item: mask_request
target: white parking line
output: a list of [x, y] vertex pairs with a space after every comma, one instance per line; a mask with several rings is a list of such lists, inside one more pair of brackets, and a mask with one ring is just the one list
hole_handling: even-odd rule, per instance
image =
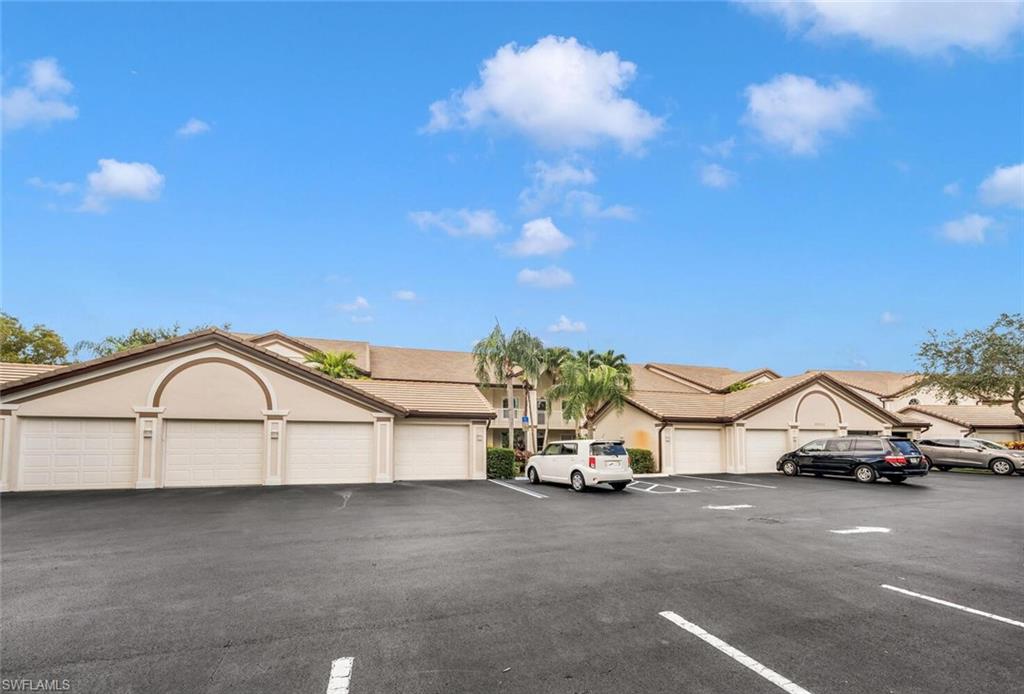
[[332, 663], [329, 680], [325, 694], [348, 694], [354, 658], [350, 657], [335, 659]]
[[[657, 494], [699, 493], [699, 490], [697, 490], [659, 483], [655, 483], [642, 480], [638, 480], [629, 484], [626, 488], [639, 492]], [[661, 491], [657, 488], [665, 488]], [[639, 485], [647, 485], [645, 486], [637, 486]]]
[[721, 640], [709, 633], [699, 626], [688, 621], [671, 611], [665, 611], [658, 614], [709, 644], [767, 680], [790, 694], [810, 694], [810, 692]]
[[686, 475], [676, 474], [672, 476], [694, 479], [738, 485], [774, 489], [778, 487], [767, 485], [734, 481], [729, 480], [717, 479], [693, 476], [691, 475]]
[[963, 611], [972, 614], [985, 617], [1022, 628], [1024, 628], [1024, 622], [1019, 621], [997, 615], [929, 596], [886, 584], [882, 584], [880, 587], [893, 591]]
[[858, 526], [853, 528], [847, 529], [830, 530], [831, 533], [844, 535], [849, 534], [880, 533], [887, 533], [891, 532], [891, 529], [882, 527]]
[[712, 505], [704, 506], [705, 509], [714, 510], [733, 510], [742, 509], [753, 508], [753, 506], [748, 504], [739, 504], [735, 505]]
[[521, 487], [494, 479], [490, 479], [489, 481], [506, 488], [523, 493], [535, 498], [545, 499], [549, 497], [544, 495]]

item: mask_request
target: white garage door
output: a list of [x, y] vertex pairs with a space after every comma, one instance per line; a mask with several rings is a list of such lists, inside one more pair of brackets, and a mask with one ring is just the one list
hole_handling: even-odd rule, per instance
[[168, 420], [164, 423], [165, 448], [164, 461], [164, 487], [260, 485], [263, 481], [263, 436], [264, 426], [262, 422], [230, 421]]
[[678, 474], [697, 474], [716, 473], [725, 471], [721, 448], [721, 431], [716, 429], [677, 429], [673, 432], [673, 460], [674, 472]]
[[353, 423], [319, 423], [291, 422], [286, 425], [287, 450], [285, 480], [286, 484], [318, 484], [363, 483], [375, 481], [371, 455], [372, 425]]
[[776, 461], [789, 450], [788, 441], [788, 430], [747, 430], [746, 435], [746, 472], [751, 473], [771, 473], [776, 472]]
[[21, 432], [19, 486], [20, 490], [51, 490], [125, 488], [134, 487], [136, 476], [135, 441], [135, 419], [100, 419], [32, 418], [26, 417], [19, 420]]
[[810, 442], [815, 440], [834, 437], [837, 435], [835, 430], [805, 430], [801, 429], [798, 434], [798, 442], [800, 447]]
[[470, 478], [469, 461], [469, 427], [462, 425], [422, 425], [407, 424], [395, 426], [395, 480], [466, 479]]

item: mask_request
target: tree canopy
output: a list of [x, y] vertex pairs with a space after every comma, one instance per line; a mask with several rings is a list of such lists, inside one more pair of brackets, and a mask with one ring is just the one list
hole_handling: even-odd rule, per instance
[[84, 340], [77, 343], [74, 348], [75, 355], [86, 351], [98, 357], [106, 356], [138, 347], [169, 339], [193, 332], [216, 327], [225, 330], [230, 330], [230, 324], [217, 325], [207, 324], [198, 325], [183, 331], [179, 322], [169, 327], [146, 328], [142, 327], [135, 328], [122, 335], [109, 335], [98, 341], [92, 341]]
[[317, 351], [307, 356], [306, 363], [311, 364], [320, 371], [336, 379], [347, 378], [362, 378], [363, 376], [355, 365], [356, 355], [353, 351], [339, 351], [335, 352], [325, 351]]
[[0, 361], [20, 363], [51, 364], [66, 364], [69, 349], [62, 337], [55, 331], [42, 324], [38, 324], [26, 329], [18, 319], [4, 312], [0, 312]]
[[941, 334], [931, 330], [928, 340], [921, 344], [917, 355], [922, 377], [919, 387], [931, 387], [952, 401], [964, 397], [990, 401], [1008, 401], [1017, 417], [1024, 421], [1024, 315], [1003, 313], [990, 325], [984, 328], [967, 330], [961, 333], [951, 331]]

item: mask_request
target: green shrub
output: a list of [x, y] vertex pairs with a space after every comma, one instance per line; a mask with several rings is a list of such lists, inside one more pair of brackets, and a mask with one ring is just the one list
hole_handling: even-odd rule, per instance
[[634, 448], [629, 448], [627, 451], [629, 455], [630, 465], [634, 474], [644, 474], [654, 472], [655, 468], [653, 456], [652, 452], [648, 449]]
[[516, 464], [514, 451], [509, 448], [487, 448], [487, 475], [490, 478], [509, 479], [515, 477]]
[[1008, 448], [1015, 450], [1024, 450], [1024, 441], [1012, 441], [1005, 444]]

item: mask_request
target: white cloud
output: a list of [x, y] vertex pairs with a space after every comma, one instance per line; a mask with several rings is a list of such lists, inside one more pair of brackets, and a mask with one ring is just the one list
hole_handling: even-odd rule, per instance
[[208, 132], [212, 128], [209, 124], [199, 119], [192, 117], [187, 122], [177, 129], [176, 134], [181, 137], [191, 137]]
[[581, 321], [573, 321], [563, 314], [560, 316], [558, 321], [548, 327], [548, 331], [553, 332], [569, 332], [574, 333], [586, 331], [587, 327], [585, 323]]
[[855, 357], [851, 359], [851, 363], [855, 366], [862, 369], [867, 368], [869, 365], [868, 361], [862, 358]]
[[994, 52], [1005, 47], [1024, 21], [1021, 2], [838, 2], [831, 0], [784, 0], [776, 2], [748, 2], [748, 7], [758, 12], [778, 16], [791, 31], [803, 33], [813, 39], [822, 40], [832, 36], [854, 36], [880, 47], [900, 49], [916, 55], [940, 54], [955, 48], [969, 51]]
[[73, 84], [63, 76], [58, 61], [54, 58], [43, 58], [32, 61], [28, 66], [25, 84], [5, 91], [0, 98], [0, 113], [2, 117], [4, 129], [12, 130], [32, 125], [45, 126], [55, 121], [76, 119], [78, 115], [78, 108], [66, 102], [66, 98], [73, 89]]
[[338, 304], [338, 308], [346, 312], [352, 312], [366, 310], [370, 307], [369, 302], [362, 296], [357, 296], [353, 301], [346, 303]]
[[373, 316], [367, 315], [355, 315], [350, 317], [351, 323], [358, 323], [362, 324], [374, 322]]
[[1024, 163], [1002, 167], [998, 167], [979, 185], [979, 193], [983, 202], [990, 205], [1008, 205], [1024, 209]]
[[60, 195], [67, 195], [77, 190], [78, 186], [75, 182], [46, 181], [38, 177], [32, 177], [27, 180], [27, 184], [35, 188], [52, 191]]
[[437, 228], [452, 236], [464, 236], [491, 237], [503, 231], [503, 226], [494, 210], [482, 209], [470, 209], [462, 208], [457, 210], [445, 209], [436, 212], [430, 211], [414, 211], [409, 214], [410, 220], [422, 229]]
[[636, 64], [620, 59], [617, 53], [610, 51], [602, 53], [580, 44], [575, 38], [548, 36], [525, 48], [513, 43], [505, 44], [491, 57], [485, 60], [479, 71], [479, 83], [455, 93], [449, 99], [430, 104], [430, 120], [423, 130], [430, 133], [459, 128], [475, 128], [490, 124], [518, 131], [546, 146], [558, 148], [581, 148], [595, 146], [608, 139], [626, 151], [637, 152], [663, 128], [663, 120], [650, 114], [634, 101], [621, 95], [636, 76]]
[[737, 179], [736, 173], [716, 163], [712, 163], [703, 166], [700, 172], [700, 178], [703, 185], [714, 188], [721, 189], [730, 187], [736, 183]]
[[896, 324], [899, 320], [899, 316], [889, 311], [883, 311], [879, 319], [880, 323], [884, 325]]
[[550, 216], [529, 221], [523, 224], [521, 235], [509, 249], [515, 255], [524, 256], [553, 255], [562, 253], [573, 245], [573, 241], [556, 227]]
[[959, 219], [950, 221], [944, 224], [942, 228], [942, 235], [948, 240], [958, 243], [974, 243], [979, 244], [985, 242], [987, 233], [995, 223], [992, 218], [972, 213]]
[[517, 281], [521, 284], [540, 288], [549, 289], [560, 288], [572, 285], [574, 281], [572, 274], [565, 270], [556, 266], [549, 266], [538, 270], [526, 268], [520, 271], [517, 276]]
[[519, 193], [520, 209], [527, 214], [534, 214], [559, 200], [566, 188], [577, 186], [591, 185], [598, 179], [589, 167], [579, 166], [568, 160], [563, 160], [555, 164], [539, 161], [534, 164], [532, 171], [532, 182], [530, 186]]
[[418, 298], [416, 292], [406, 289], [401, 289], [393, 292], [393, 298], [400, 301], [416, 301]]
[[820, 84], [810, 77], [782, 73], [765, 84], [749, 85], [745, 91], [748, 101], [744, 122], [760, 133], [768, 142], [781, 146], [796, 155], [815, 155], [822, 143], [826, 134], [846, 132], [855, 119], [872, 111], [872, 96], [869, 90], [850, 82], [839, 81], [829, 85]]
[[945, 195], [952, 197], [956, 197], [960, 195], [961, 190], [959, 182], [952, 182], [943, 186], [942, 191]]
[[730, 157], [735, 147], [736, 143], [735, 137], [730, 137], [726, 139], [710, 145], [702, 145], [700, 148], [703, 154], [709, 157], [716, 157], [725, 159]]
[[574, 190], [568, 192], [565, 197], [564, 211], [568, 214], [578, 214], [583, 217], [591, 219], [614, 219], [628, 221], [635, 219], [635, 211], [631, 207], [619, 204], [605, 206], [602, 197], [588, 191]]
[[158, 199], [163, 188], [165, 179], [152, 164], [137, 162], [123, 162], [113, 159], [102, 159], [98, 161], [99, 169], [87, 175], [87, 190], [79, 211], [104, 212], [108, 209], [108, 202], [113, 199], [131, 199], [143, 201], [152, 201]]

